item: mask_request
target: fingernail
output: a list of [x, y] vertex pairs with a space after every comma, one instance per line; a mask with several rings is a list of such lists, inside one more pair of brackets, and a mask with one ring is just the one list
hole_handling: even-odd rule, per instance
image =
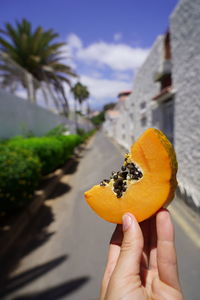
[[123, 231], [127, 231], [128, 229], [132, 223], [132, 219], [130, 215], [126, 214], [125, 215], [124, 214], [122, 218], [123, 224]]

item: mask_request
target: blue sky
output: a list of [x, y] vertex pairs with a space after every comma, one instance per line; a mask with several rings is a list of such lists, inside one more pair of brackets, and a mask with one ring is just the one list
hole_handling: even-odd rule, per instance
[[60, 34], [60, 40], [68, 42], [68, 46], [63, 49], [67, 56], [72, 57], [65, 62], [70, 64], [80, 76], [81, 81], [88, 86], [91, 94], [90, 102], [93, 108], [99, 108], [107, 102], [116, 100], [117, 93], [125, 89], [131, 89], [135, 73], [145, 59], [150, 48], [158, 35], [164, 33], [168, 27], [169, 17], [179, 0], [156, 0], [152, 1], [136, 0], [127, 0], [121, 1], [107, 0], [37, 0], [33, 1], [29, 0], [1, 0], [0, 21], [0, 28], [6, 22], [14, 22], [15, 19], [19, 20], [25, 17], [35, 26], [41, 25], [46, 29], [52, 28]]

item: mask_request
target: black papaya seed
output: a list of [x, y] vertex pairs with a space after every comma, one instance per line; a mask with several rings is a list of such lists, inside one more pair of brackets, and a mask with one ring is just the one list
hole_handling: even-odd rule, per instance
[[117, 198], [118, 198], [122, 197], [122, 193], [118, 193], [120, 194], [117, 194]]
[[122, 178], [118, 178], [116, 181], [116, 182], [118, 185], [122, 185], [123, 183], [123, 179]]
[[128, 174], [128, 172], [122, 172], [121, 175], [122, 178], [125, 179], [126, 179], [126, 178]]

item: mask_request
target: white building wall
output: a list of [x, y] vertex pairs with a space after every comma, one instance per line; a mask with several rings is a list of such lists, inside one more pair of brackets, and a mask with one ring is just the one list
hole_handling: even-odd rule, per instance
[[[157, 72], [160, 68], [163, 52], [163, 36], [159, 36], [153, 46], [147, 58], [144, 63], [138, 71], [135, 78], [133, 86], [133, 92], [131, 96], [131, 101], [133, 104], [134, 134], [134, 139], [137, 139], [140, 134], [145, 130], [150, 127], [152, 127], [152, 99], [155, 95], [159, 93], [160, 87], [159, 83], [154, 83], [154, 73]], [[144, 122], [146, 117], [146, 123]]]
[[[200, 210], [199, 182], [200, 182], [200, 0], [181, 0], [170, 18], [170, 26], [169, 28], [171, 40], [172, 64], [172, 85], [175, 92], [173, 104], [174, 106], [174, 120], [173, 139], [177, 155], [179, 165], [178, 176], [178, 182], [182, 198], [190, 204]], [[153, 46], [146, 60], [137, 73], [133, 85], [133, 92], [128, 98], [126, 102], [126, 108], [117, 121], [116, 129], [113, 136], [121, 144], [121, 136], [123, 133], [123, 121], [126, 125], [126, 131], [129, 137], [125, 137], [126, 145], [130, 145], [143, 131], [150, 127], [156, 127], [163, 130], [163, 112], [162, 105], [152, 100], [156, 95], [160, 93], [160, 83], [154, 83], [154, 74], [161, 70], [164, 57], [163, 46], [164, 36], [159, 36]], [[142, 117], [146, 117], [146, 124], [142, 121]]]
[[123, 102], [119, 102], [116, 107], [116, 108], [119, 112], [119, 115], [114, 125], [115, 126], [113, 138], [114, 137], [118, 143], [126, 149], [128, 150], [130, 147], [131, 143], [130, 136], [131, 130], [129, 114], [129, 107], [127, 104], [127, 102], [129, 98], [127, 97]]
[[128, 96], [124, 104], [125, 108], [124, 113], [125, 133], [125, 140], [124, 147], [128, 150], [130, 150], [130, 147], [133, 142], [133, 131], [134, 133], [133, 126], [134, 122], [133, 121], [133, 106], [131, 100], [131, 96]]
[[127, 112], [127, 117], [126, 115], [128, 127], [127, 129], [128, 137], [129, 150], [131, 145], [135, 140], [135, 133], [134, 135], [135, 130], [135, 126], [134, 113], [135, 105], [136, 105], [132, 100], [132, 95], [130, 95], [127, 100], [126, 102]]
[[175, 103], [175, 148], [177, 153], [179, 165], [178, 178], [182, 193], [186, 193], [186, 201], [194, 202], [197, 207], [200, 207], [200, 197], [199, 193], [200, 179], [200, 0], [182, 0], [176, 8], [171, 17], [170, 26], [173, 65], [172, 74], [173, 84], [176, 90]]

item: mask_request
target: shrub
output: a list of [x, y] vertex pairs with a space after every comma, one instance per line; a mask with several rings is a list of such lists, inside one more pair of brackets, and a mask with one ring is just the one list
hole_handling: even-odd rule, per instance
[[41, 164], [38, 158], [32, 152], [25, 149], [20, 149], [12, 147], [5, 146], [1, 146], [0, 149], [0, 211], [7, 211], [19, 209], [29, 203], [39, 182], [40, 178], [41, 170]]
[[72, 135], [64, 136], [58, 136], [57, 139], [62, 143], [63, 149], [63, 158], [62, 163], [63, 163], [73, 154], [74, 150], [75, 147], [79, 145], [82, 141], [81, 137], [80, 136], [75, 134], [70, 134]]
[[58, 167], [65, 163], [68, 158], [72, 155], [75, 147], [81, 143], [82, 139], [79, 135], [74, 134], [74, 135], [50, 137], [33, 137], [29, 138], [15, 137], [8, 141], [4, 144], [0, 144], [0, 211], [6, 211], [15, 210], [25, 206], [31, 199], [38, 184], [41, 174], [45, 175], [53, 171]]
[[49, 131], [49, 132], [45, 135], [49, 137], [52, 136], [59, 136], [63, 134], [67, 131], [68, 131], [68, 130], [65, 124], [61, 124], [59, 125], [58, 125]]
[[83, 129], [81, 128], [79, 128], [77, 132], [78, 132], [78, 133], [81, 137], [82, 142], [84, 142], [86, 140], [96, 132], [96, 129], [93, 129], [87, 132]]
[[95, 116], [90, 119], [94, 126], [99, 127], [100, 127], [100, 126], [105, 120], [105, 112], [103, 111], [101, 112], [97, 115]]
[[42, 174], [45, 175], [53, 171], [62, 163], [63, 154], [63, 147], [61, 142], [55, 137], [32, 137], [34, 138], [22, 139], [17, 139], [10, 140], [9, 145], [12, 146], [25, 149], [31, 150], [34, 154], [38, 156], [41, 162], [42, 166]]
[[25, 139], [11, 139], [9, 143], [10, 146], [31, 150], [34, 154], [38, 156], [42, 164], [42, 175], [45, 175], [53, 171], [60, 166], [66, 162], [69, 157], [73, 154], [74, 149], [77, 145], [81, 143], [81, 138], [77, 135], [67, 135], [69, 136], [46, 137], [36, 137]]
[[87, 132], [82, 128], [77, 128], [77, 134], [81, 136], [82, 136]]

